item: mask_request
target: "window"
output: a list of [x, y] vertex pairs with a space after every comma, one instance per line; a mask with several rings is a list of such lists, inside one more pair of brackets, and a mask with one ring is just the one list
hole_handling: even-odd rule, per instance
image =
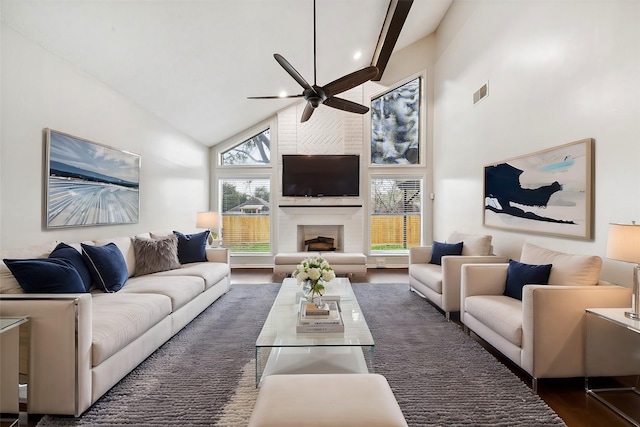
[[422, 182], [421, 177], [400, 178], [377, 178], [371, 179], [370, 252], [406, 252], [409, 248], [420, 245], [422, 215], [421, 202]]
[[270, 221], [270, 178], [228, 178], [219, 180], [222, 206], [223, 227], [222, 234], [223, 246], [229, 248], [232, 253], [270, 253], [271, 249], [270, 242], [271, 238]]
[[241, 143], [226, 151], [222, 152], [221, 157], [221, 165], [266, 165], [270, 164], [270, 128]]
[[408, 165], [419, 164], [419, 136], [421, 93], [421, 78], [419, 77], [371, 100], [371, 165]]

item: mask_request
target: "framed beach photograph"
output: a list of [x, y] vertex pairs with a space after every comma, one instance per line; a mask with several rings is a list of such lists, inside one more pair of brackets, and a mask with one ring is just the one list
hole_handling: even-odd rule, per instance
[[388, 166], [393, 165], [417, 165], [420, 161], [420, 111], [422, 78], [418, 77], [398, 87], [371, 99], [371, 164]]
[[530, 154], [484, 166], [484, 193], [483, 224], [489, 227], [566, 237], [592, 239], [593, 185], [593, 138], [578, 141]]
[[140, 155], [120, 150], [50, 129], [45, 129], [45, 175], [46, 179], [45, 190], [45, 223], [47, 228], [71, 227], [137, 223], [139, 219], [139, 195]]

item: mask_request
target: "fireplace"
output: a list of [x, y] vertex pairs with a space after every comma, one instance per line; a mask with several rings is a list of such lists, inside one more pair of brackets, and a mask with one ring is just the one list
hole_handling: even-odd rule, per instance
[[[278, 210], [277, 253], [306, 252], [305, 241], [320, 237], [334, 238], [335, 252], [354, 253], [363, 253], [365, 237], [364, 221], [364, 211], [360, 205], [322, 205], [318, 204], [310, 205], [299, 202], [299, 205], [280, 205]], [[313, 203], [320, 203], [316, 199]]]
[[297, 225], [298, 252], [310, 251], [321, 252], [335, 251], [343, 253], [344, 225]]

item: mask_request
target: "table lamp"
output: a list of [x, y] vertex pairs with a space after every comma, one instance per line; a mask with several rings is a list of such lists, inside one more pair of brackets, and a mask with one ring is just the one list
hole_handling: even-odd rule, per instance
[[625, 315], [631, 319], [640, 320], [640, 286], [638, 282], [640, 266], [640, 226], [633, 221], [632, 224], [610, 224], [609, 229], [606, 256], [611, 259], [627, 262], [635, 263], [633, 277], [632, 312], [625, 312]]
[[220, 216], [218, 212], [209, 211], [211, 212], [197, 212], [196, 227], [199, 228], [207, 228], [210, 232], [208, 240], [208, 244], [211, 245], [214, 239], [213, 234], [214, 232], [216, 235], [216, 239], [219, 234], [220, 222]]

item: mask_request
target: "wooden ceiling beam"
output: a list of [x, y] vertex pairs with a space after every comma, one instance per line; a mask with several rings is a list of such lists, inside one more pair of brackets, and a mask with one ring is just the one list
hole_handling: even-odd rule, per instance
[[389, 6], [386, 17], [381, 30], [378, 41], [371, 63], [371, 65], [376, 66], [379, 71], [377, 76], [371, 80], [376, 81], [380, 81], [394, 48], [410, 9], [414, 0], [391, 0]]

